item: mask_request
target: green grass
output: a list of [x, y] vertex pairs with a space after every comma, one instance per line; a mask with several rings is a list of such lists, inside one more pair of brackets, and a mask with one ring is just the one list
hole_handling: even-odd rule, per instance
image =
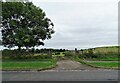
[[87, 62], [77, 57], [75, 57], [71, 59], [79, 62], [84, 65], [85, 65], [96, 68], [104, 68], [107, 69], [105, 68], [110, 69], [119, 69], [119, 66], [120, 62], [113, 62], [109, 61], [105, 62], [106, 61], [100, 62]]
[[91, 48], [94, 49], [94, 52], [107, 53], [109, 52], [118, 53], [119, 49], [120, 46], [104, 46], [106, 47], [101, 47]]
[[29, 60], [4, 60], [2, 63], [2, 69], [5, 70], [32, 70], [30, 69], [41, 70], [51, 68], [55, 66], [56, 65], [56, 61], [52, 59], [41, 60], [35, 59], [37, 60], [31, 60], [33, 59]]
[[120, 58], [113, 58], [109, 57], [107, 58], [97, 58], [87, 59], [85, 60], [97, 61], [116, 61], [120, 60]]
[[110, 68], [118, 68], [118, 62], [88, 62], [86, 63], [97, 67]]
[[101, 61], [99, 60], [104, 61], [116, 61], [120, 58], [117, 57], [120, 57], [118, 50], [119, 52], [119, 48], [120, 46], [108, 46], [106, 47], [100, 47], [85, 49], [80, 51], [81, 54], [79, 56], [80, 58], [90, 60], [98, 60]]

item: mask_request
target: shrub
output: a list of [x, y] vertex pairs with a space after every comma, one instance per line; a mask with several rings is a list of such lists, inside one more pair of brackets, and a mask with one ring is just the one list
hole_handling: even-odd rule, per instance
[[48, 59], [52, 58], [52, 55], [50, 54], [34, 54], [36, 55], [31, 55], [31, 57], [28, 56], [28, 59]]
[[19, 59], [26, 58], [28, 54], [29, 56], [29, 53], [24, 50], [18, 51], [20, 50], [10, 50], [6, 49], [2, 51], [2, 57], [3, 59], [6, 58]]
[[95, 58], [97, 59], [101, 59], [104, 58], [102, 59], [109, 58], [118, 58], [120, 56], [118, 52], [105, 52], [107, 53], [102, 52], [104, 53], [100, 52], [93, 53], [89, 51], [87, 52], [85, 52], [81, 54], [80, 53], [78, 57], [80, 58], [87, 59], [91, 59]]
[[44, 54], [46, 53], [42, 54], [44, 53], [39, 54], [35, 54], [35, 55], [34, 57], [34, 53], [27, 52], [24, 50], [18, 51], [20, 50], [10, 50], [6, 49], [2, 51], [2, 58], [5, 59], [10, 59], [8, 58], [13, 59], [47, 59], [52, 57], [52, 54], [46, 54], [48, 53]]
[[74, 53], [69, 51], [68, 50], [65, 54], [66, 57], [70, 57], [74, 56]]

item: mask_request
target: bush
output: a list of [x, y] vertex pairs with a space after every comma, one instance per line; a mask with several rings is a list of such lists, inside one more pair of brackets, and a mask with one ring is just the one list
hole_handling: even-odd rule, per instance
[[3, 59], [7, 58], [18, 59], [26, 58], [28, 54], [29, 56], [30, 54], [24, 50], [18, 51], [20, 50], [10, 50], [6, 49], [2, 51], [2, 57]]
[[48, 59], [52, 58], [52, 54], [39, 54], [36, 56], [35, 57], [33, 54], [32, 59]]
[[89, 51], [87, 52], [85, 52], [81, 54], [80, 53], [78, 57], [80, 58], [87, 59], [99, 59], [112, 58], [118, 58], [120, 55], [116, 52], [105, 52], [107, 53], [102, 52], [104, 53], [100, 52], [93, 53]]
[[60, 52], [56, 52], [58, 53], [55, 53], [55, 55], [60, 55]]
[[20, 50], [10, 50], [6, 49], [2, 51], [2, 59], [48, 59], [52, 58], [52, 54], [46, 54], [48, 53], [44, 54], [46, 53], [42, 54], [44, 53], [39, 54], [41, 53], [37, 54], [33, 54], [35, 53], [26, 52], [25, 50], [18, 51]]
[[66, 58], [67, 57], [71, 57], [74, 56], [74, 53], [69, 51], [65, 53]]

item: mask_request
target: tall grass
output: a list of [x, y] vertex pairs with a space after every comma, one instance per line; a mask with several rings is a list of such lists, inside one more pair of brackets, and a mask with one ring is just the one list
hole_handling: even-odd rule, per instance
[[92, 59], [96, 60], [94, 59], [101, 60], [118, 60], [118, 59], [120, 56], [119, 52], [117, 51], [119, 51], [119, 47], [117, 46], [114, 46], [110, 47], [102, 47], [94, 48], [83, 50], [80, 51], [80, 53], [78, 57], [84, 59], [91, 59], [94, 60]]

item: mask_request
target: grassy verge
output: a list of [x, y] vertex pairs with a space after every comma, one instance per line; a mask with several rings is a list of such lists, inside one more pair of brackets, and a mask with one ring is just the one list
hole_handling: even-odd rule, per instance
[[99, 67], [108, 68], [116, 68], [117, 70], [118, 66], [118, 62], [87, 62], [87, 64], [88, 64]]
[[87, 59], [85, 60], [96, 61], [116, 61], [120, 60], [120, 58], [111, 58], [107, 57], [109, 58], [97, 58]]
[[90, 66], [95, 68], [99, 68], [110, 69], [119, 69], [119, 62], [86, 62], [81, 59], [77, 57], [75, 57], [74, 60], [79, 62], [85, 65]]
[[2, 70], [37, 70], [38, 71], [52, 68], [56, 66], [56, 60], [54, 59], [48, 59], [40, 60], [38, 59], [34, 60], [30, 59], [32, 60], [3, 60], [2, 63]]

